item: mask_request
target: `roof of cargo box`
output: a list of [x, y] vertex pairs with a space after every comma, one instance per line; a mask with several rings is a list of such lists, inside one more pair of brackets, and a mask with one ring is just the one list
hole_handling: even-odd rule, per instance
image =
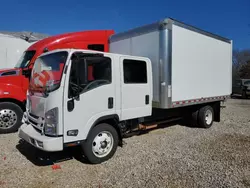
[[40, 33], [32, 32], [24, 31], [18, 32], [4, 31], [0, 31], [0, 34], [3, 35], [13, 38], [17, 38], [22, 39], [30, 43], [32, 43], [45, 38], [49, 36], [50, 35]]
[[231, 40], [227, 38], [220, 36], [204, 30], [198, 28], [179, 21], [175, 19], [171, 18], [165, 18], [165, 19], [149, 24], [134, 28], [127, 31], [118, 33], [111, 36], [109, 39], [110, 42], [113, 42], [133, 37], [147, 33], [159, 30], [163, 30], [167, 28], [173, 28], [170, 26], [175, 25], [176, 25], [190, 30], [207, 36], [223, 41], [229, 43], [231, 43]]

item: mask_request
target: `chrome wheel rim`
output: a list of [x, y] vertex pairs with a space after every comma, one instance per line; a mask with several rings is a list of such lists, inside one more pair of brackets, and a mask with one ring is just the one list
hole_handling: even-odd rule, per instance
[[213, 118], [211, 117], [213, 116], [211, 110], [207, 110], [205, 114], [205, 120], [208, 125], [211, 124]]
[[7, 109], [2, 109], [0, 112], [0, 128], [4, 129], [8, 129], [15, 125], [15, 124], [17, 121], [17, 115], [13, 110]]
[[111, 151], [113, 147], [114, 141], [113, 137], [111, 133], [107, 131], [103, 131], [98, 134], [97, 134], [92, 143], [92, 151], [95, 156], [101, 158], [107, 156]]

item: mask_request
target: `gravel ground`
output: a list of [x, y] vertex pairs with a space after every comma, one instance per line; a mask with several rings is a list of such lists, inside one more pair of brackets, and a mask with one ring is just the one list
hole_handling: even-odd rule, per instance
[[[37, 187], [41, 188], [56, 187], [143, 187], [240, 187], [250, 187], [250, 100], [231, 99], [224, 105], [227, 107], [222, 110], [221, 123], [215, 123], [213, 127], [207, 130], [176, 125], [161, 129], [155, 130], [143, 135], [135, 136], [125, 139], [126, 144], [123, 148], [119, 148], [112, 159], [100, 165], [92, 165], [88, 164], [80, 157], [73, 153], [77, 153], [77, 149], [56, 153], [49, 155], [45, 153], [38, 151], [26, 144], [20, 143], [16, 133], [7, 135], [0, 135], [0, 145], [1, 149], [0, 158], [0, 187]], [[59, 165], [60, 169], [53, 169], [52, 163]]]

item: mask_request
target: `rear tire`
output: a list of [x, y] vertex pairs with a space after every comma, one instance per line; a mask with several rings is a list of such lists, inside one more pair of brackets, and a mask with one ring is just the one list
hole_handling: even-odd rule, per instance
[[98, 164], [108, 160], [108, 159], [112, 158], [117, 149], [119, 139], [118, 134], [115, 128], [109, 124], [103, 123], [94, 127], [91, 131], [87, 139], [82, 145], [82, 147], [84, 155], [90, 163], [94, 164]]
[[208, 105], [209, 106], [205, 106], [201, 108], [200, 109], [198, 113], [198, 123], [200, 127], [205, 128], [210, 128], [212, 126], [214, 119], [214, 111], [212, 107]]
[[197, 127], [198, 125], [198, 112], [200, 111], [197, 110], [193, 112], [191, 116], [192, 118], [192, 122], [193, 126]]
[[21, 107], [14, 103], [10, 102], [1, 102], [0, 105], [0, 134], [7, 133], [12, 133], [17, 131], [21, 125], [22, 123], [23, 109], [22, 111]]
[[242, 97], [243, 99], [247, 99], [247, 96], [245, 91], [242, 91]]

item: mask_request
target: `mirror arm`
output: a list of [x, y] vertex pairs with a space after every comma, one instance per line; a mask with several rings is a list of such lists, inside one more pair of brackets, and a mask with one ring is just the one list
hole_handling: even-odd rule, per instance
[[77, 97], [76, 95], [73, 99], [77, 101], [80, 101], [80, 96], [78, 92]]
[[[87, 61], [88, 60], [84, 59], [84, 80], [85, 78], [84, 83], [87, 83], [88, 81], [88, 68]], [[79, 70], [79, 72], [80, 72], [80, 71]]]

